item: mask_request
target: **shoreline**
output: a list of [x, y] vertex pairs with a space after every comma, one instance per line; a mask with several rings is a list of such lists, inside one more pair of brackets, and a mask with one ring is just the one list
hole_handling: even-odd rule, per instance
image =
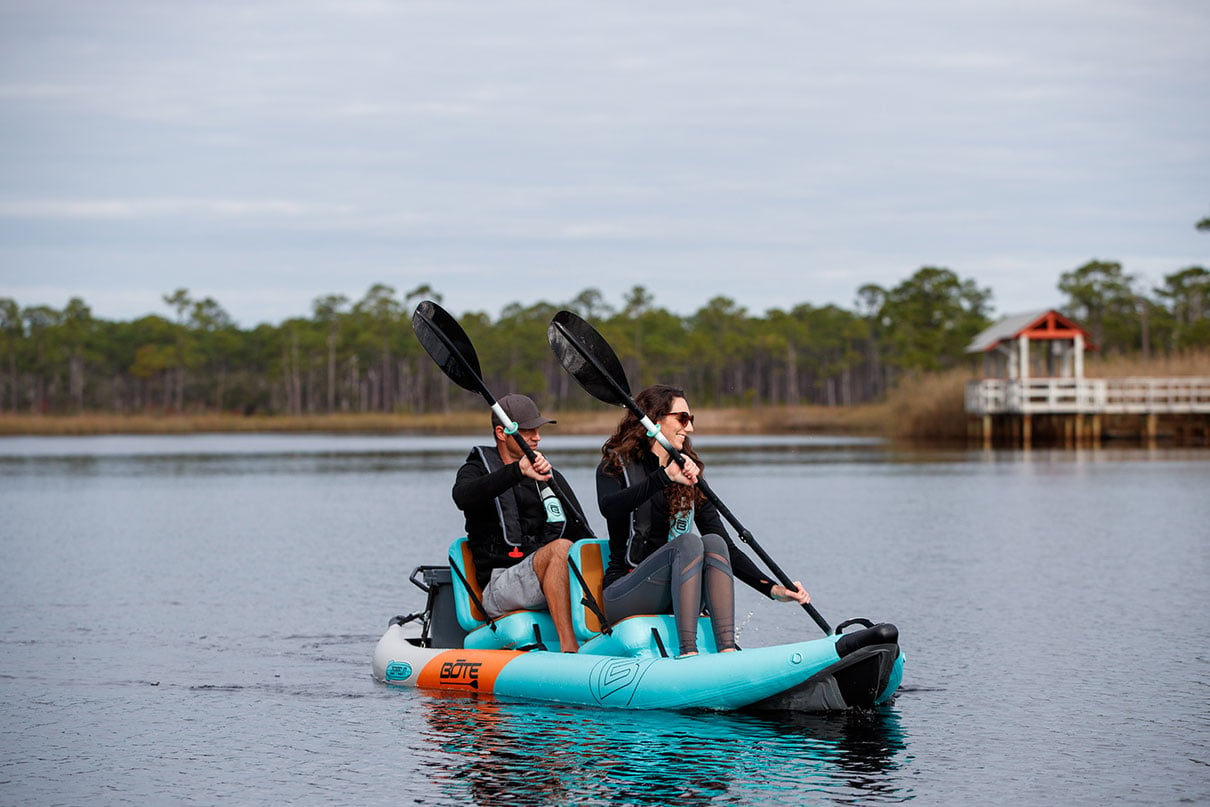
[[[96, 413], [43, 415], [0, 413], [0, 437], [223, 433], [318, 433], [448, 435], [476, 434], [488, 428], [489, 416], [486, 408], [473, 411], [421, 414], [347, 413], [299, 415], [249, 415], [206, 413], [154, 413], [128, 414]], [[715, 434], [846, 434], [868, 436], [887, 436], [886, 421], [878, 415], [878, 407], [769, 406], [745, 408], [696, 409], [699, 426]], [[622, 415], [620, 408], [595, 411], [552, 411], [550, 415], [558, 421], [551, 432], [569, 435], [610, 434]]]

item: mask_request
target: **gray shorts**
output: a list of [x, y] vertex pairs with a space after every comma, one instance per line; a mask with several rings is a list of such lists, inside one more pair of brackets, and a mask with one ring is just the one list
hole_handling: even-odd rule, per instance
[[495, 618], [515, 610], [537, 610], [546, 608], [546, 601], [533, 566], [534, 555], [530, 554], [517, 564], [507, 568], [492, 569], [490, 581], [484, 589], [482, 599], [484, 607], [489, 617]]

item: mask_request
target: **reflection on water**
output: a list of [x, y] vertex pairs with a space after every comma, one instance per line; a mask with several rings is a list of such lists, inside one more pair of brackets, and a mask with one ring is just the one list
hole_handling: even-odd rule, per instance
[[416, 701], [426, 723], [422, 746], [412, 749], [426, 759], [427, 772], [447, 798], [481, 804], [663, 804], [696, 805], [718, 802], [798, 804], [810, 793], [813, 799], [867, 803], [903, 801], [913, 797], [901, 770], [907, 758], [907, 741], [894, 708], [844, 715], [752, 715], [725, 713], [620, 712], [439, 695]]

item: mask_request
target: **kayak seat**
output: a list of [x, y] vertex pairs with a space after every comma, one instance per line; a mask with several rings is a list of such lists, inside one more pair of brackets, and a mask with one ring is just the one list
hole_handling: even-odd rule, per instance
[[469, 649], [540, 649], [539, 645], [556, 653], [560, 648], [558, 636], [549, 612], [545, 610], [534, 611], [524, 610], [510, 612], [490, 622], [481, 607], [482, 591], [478, 583], [467, 537], [463, 536], [453, 542], [448, 550], [451, 567], [453, 596], [458, 623], [467, 633], [462, 645]]
[[[604, 608], [603, 579], [610, 557], [609, 542], [605, 539], [586, 539], [574, 542], [569, 552], [569, 561], [579, 572], [572, 571], [569, 581], [573, 630], [581, 643], [580, 654], [644, 657], [672, 656], [680, 653], [674, 617], [670, 614], [659, 614], [632, 616], [610, 625], [610, 634], [603, 633], [600, 619], [589, 604], [581, 576], [597, 607]], [[698, 621], [697, 640], [699, 652], [716, 652], [716, 646], [709, 618], [703, 615]]]
[[[591, 595], [592, 601], [603, 608], [603, 577], [609, 558], [609, 545], [606, 539], [583, 539], [573, 543], [569, 551], [569, 564], [574, 564], [580, 573], [578, 577], [573, 570], [569, 577], [572, 622], [574, 633], [580, 642], [588, 641], [602, 632], [601, 620], [587, 603], [586, 591]], [[584, 582], [589, 587], [585, 590]]]

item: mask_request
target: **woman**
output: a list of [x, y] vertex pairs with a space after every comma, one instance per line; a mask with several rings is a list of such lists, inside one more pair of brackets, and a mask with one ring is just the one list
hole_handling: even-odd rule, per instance
[[[719, 513], [696, 486], [702, 465], [690, 444], [694, 418], [682, 390], [663, 384], [644, 389], [634, 400], [685, 458], [684, 468], [677, 464], [632, 413], [627, 413], [602, 449], [603, 459], [596, 473], [599, 507], [608, 522], [610, 541], [610, 563], [604, 577], [604, 610], [611, 623], [635, 614], [674, 613], [681, 657], [697, 655], [697, 619], [703, 608], [710, 612], [718, 652], [735, 651], [733, 574], [760, 592], [780, 601], [809, 603], [809, 596], [798, 581], [791, 590], [766, 578], [745, 554], [737, 550], [726, 532]], [[689, 531], [692, 524], [701, 535]]]

